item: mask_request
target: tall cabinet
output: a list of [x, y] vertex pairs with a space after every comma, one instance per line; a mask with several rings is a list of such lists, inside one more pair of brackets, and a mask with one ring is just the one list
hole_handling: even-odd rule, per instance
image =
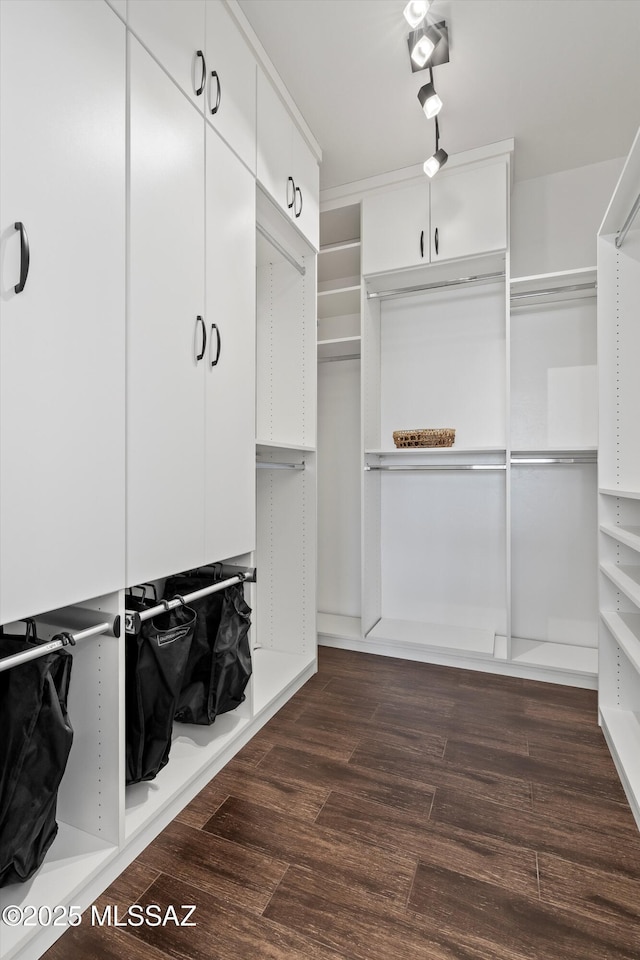
[[640, 827], [640, 429], [637, 413], [640, 397], [636, 361], [640, 347], [640, 325], [638, 315], [640, 300], [640, 179], [640, 132], [635, 140], [598, 234], [598, 324], [600, 433], [599, 490], [600, 636], [599, 698], [600, 722], [635, 817]]

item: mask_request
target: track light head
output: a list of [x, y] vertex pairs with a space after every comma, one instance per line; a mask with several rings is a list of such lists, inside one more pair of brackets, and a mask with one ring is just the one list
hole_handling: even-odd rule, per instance
[[435, 90], [433, 83], [429, 82], [421, 87], [417, 95], [427, 119], [431, 119], [438, 114], [442, 107], [442, 102]]
[[425, 17], [431, 4], [431, 0], [409, 0], [404, 10], [404, 16], [411, 29], [415, 29], [421, 24]]
[[436, 174], [447, 161], [448, 155], [441, 147], [424, 163], [423, 168], [425, 174], [431, 178]]
[[435, 49], [441, 38], [441, 34], [434, 26], [430, 26], [413, 31], [409, 38], [409, 42], [410, 56], [417, 69], [424, 69], [429, 61]]

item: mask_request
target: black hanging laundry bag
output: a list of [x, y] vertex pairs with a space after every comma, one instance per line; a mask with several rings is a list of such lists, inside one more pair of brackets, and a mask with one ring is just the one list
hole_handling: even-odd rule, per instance
[[[142, 622], [140, 631], [136, 635], [127, 634], [125, 667], [126, 681], [126, 783], [130, 784], [153, 779], [168, 761], [171, 745], [173, 720], [196, 622], [196, 614], [189, 607], [181, 606]], [[146, 602], [127, 598], [127, 609], [143, 609]]]
[[[65, 770], [73, 739], [73, 732], [67, 713], [67, 704], [72, 658], [67, 651], [60, 649], [0, 673], [0, 843], [0, 886], [28, 880], [40, 866], [58, 831], [56, 813], [58, 789]], [[0, 627], [0, 657], [4, 658], [21, 652], [39, 642], [34, 621], [28, 621], [26, 636], [6, 635]]]
[[[189, 603], [197, 614], [197, 624], [185, 673], [175, 718], [181, 722], [206, 725], [213, 723], [217, 715], [234, 709], [245, 700], [244, 691], [252, 672], [251, 657], [248, 636], [251, 610], [244, 600], [242, 584], [236, 584]], [[169, 578], [165, 585], [165, 597], [169, 599], [177, 594], [184, 595], [204, 588], [212, 583], [211, 576], [185, 574]]]

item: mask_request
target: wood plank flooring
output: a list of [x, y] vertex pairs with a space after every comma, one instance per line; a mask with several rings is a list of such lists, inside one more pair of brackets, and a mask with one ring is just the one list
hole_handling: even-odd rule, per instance
[[97, 906], [118, 905], [122, 917], [130, 904], [195, 905], [195, 927], [92, 927], [88, 921], [66, 933], [45, 955], [48, 960], [392, 960], [633, 960], [640, 958], [640, 838], [597, 723], [595, 692], [322, 648], [319, 672], [194, 800], [99, 899]]

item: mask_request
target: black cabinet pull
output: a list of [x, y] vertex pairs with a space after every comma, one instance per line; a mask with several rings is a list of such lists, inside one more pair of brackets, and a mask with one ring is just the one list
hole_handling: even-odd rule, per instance
[[14, 223], [14, 228], [20, 232], [20, 251], [21, 255], [20, 264], [20, 276], [18, 284], [14, 288], [15, 293], [18, 294], [22, 292], [25, 286], [28, 276], [30, 261], [30, 254], [28, 238], [24, 224], [19, 221]]
[[439, 249], [439, 241], [438, 228], [435, 229], [434, 237], [434, 241], [435, 251], [436, 255], [438, 255]]
[[206, 327], [202, 316], [198, 315], [195, 323], [201, 325], [202, 331], [202, 347], [201, 352], [196, 354], [196, 362], [197, 362], [203, 359], [206, 348], [207, 338]]
[[215, 70], [211, 72], [211, 79], [216, 78], [216, 83], [217, 89], [215, 106], [210, 108], [211, 116], [217, 113], [220, 106], [221, 96], [221, 86], [220, 79], [218, 74]]
[[[296, 191], [296, 187], [293, 179], [290, 175], [287, 179], [287, 208], [290, 209], [294, 206]], [[289, 182], [293, 188], [292, 191], [291, 199], [289, 202]]]
[[295, 188], [294, 201], [297, 194], [300, 198], [300, 206], [298, 211], [296, 208], [294, 205], [294, 214], [296, 219], [300, 217], [303, 207], [303, 197], [301, 189], [298, 187]]
[[220, 332], [217, 326], [214, 322], [211, 326], [211, 339], [210, 343], [214, 342], [213, 341], [213, 335], [214, 329], [216, 333], [217, 345], [216, 355], [214, 360], [211, 360], [211, 368], [217, 365], [220, 358], [221, 348], [221, 341]]
[[424, 230], [422, 230], [420, 236], [420, 254], [421, 258], [424, 258]]
[[200, 96], [203, 92], [205, 87], [206, 79], [206, 63], [204, 55], [202, 50], [197, 50], [196, 56], [202, 59], [202, 70], [201, 83], [199, 88], [197, 88], [195, 92], [196, 96]]

